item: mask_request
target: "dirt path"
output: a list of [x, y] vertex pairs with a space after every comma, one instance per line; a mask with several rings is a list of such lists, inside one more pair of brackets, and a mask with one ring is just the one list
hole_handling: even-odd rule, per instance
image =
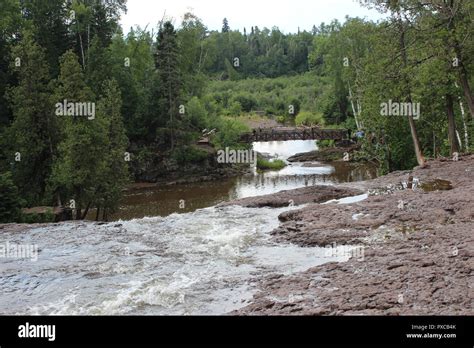
[[[371, 192], [367, 200], [350, 204], [311, 204], [302, 209], [280, 214], [281, 226], [272, 232], [276, 240], [294, 243], [303, 246], [358, 246], [357, 252], [346, 262], [325, 264], [290, 277], [278, 275], [262, 280], [260, 284], [261, 291], [256, 295], [252, 304], [233, 314], [259, 314], [282, 315], [323, 314], [350, 315], [355, 314], [412, 315], [473, 315], [474, 289], [474, 155], [462, 157], [458, 162], [437, 160], [429, 162], [429, 167], [424, 169], [417, 168], [410, 172], [396, 172], [374, 180], [344, 185]], [[404, 188], [403, 184], [410, 176], [421, 182], [415, 190]], [[284, 198], [292, 197], [289, 190]], [[271, 201], [271, 195], [263, 199]], [[447, 180], [450, 184], [438, 179]]]

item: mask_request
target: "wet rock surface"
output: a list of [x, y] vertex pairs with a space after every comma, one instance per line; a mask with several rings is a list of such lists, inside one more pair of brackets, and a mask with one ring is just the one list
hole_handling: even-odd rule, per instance
[[[345, 185], [374, 193], [365, 200], [350, 204], [310, 204], [301, 209], [283, 213], [279, 217], [281, 225], [271, 233], [277, 241], [294, 243], [301, 246], [356, 245], [364, 252], [341, 263], [328, 263], [291, 276], [277, 275], [261, 280], [259, 293], [255, 296], [252, 304], [234, 313], [242, 315], [408, 315], [473, 315], [474, 297], [474, 155], [461, 157], [457, 162], [446, 160], [429, 161], [427, 168], [416, 168], [412, 171], [395, 172], [373, 180]], [[410, 175], [417, 184], [410, 189], [406, 187]], [[423, 183], [437, 183], [433, 189], [423, 190]], [[287, 199], [291, 191], [285, 193]]]
[[351, 153], [361, 147], [357, 144], [354, 144], [347, 147], [332, 147], [324, 148], [317, 150], [309, 152], [295, 154], [287, 159], [290, 162], [301, 162], [324, 161], [330, 161], [343, 160], [345, 153]]
[[341, 198], [362, 194], [364, 192], [360, 189], [347, 187], [327, 185], [317, 185], [293, 190], [287, 190], [268, 195], [253, 197], [248, 197], [219, 204], [218, 207], [233, 205], [239, 205], [245, 207], [283, 207], [293, 205], [299, 205], [309, 203], [319, 203]]

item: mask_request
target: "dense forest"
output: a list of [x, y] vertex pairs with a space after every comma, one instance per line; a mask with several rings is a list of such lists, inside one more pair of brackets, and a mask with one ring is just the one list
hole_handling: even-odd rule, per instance
[[[472, 150], [474, 130], [474, 72], [474, 2], [457, 0], [385, 0], [362, 1], [360, 5], [374, 7], [388, 15], [378, 23], [356, 18], [315, 25], [310, 32], [284, 33], [276, 27], [269, 29], [256, 26], [239, 31], [225, 18], [220, 31], [209, 31], [203, 21], [190, 12], [180, 20], [157, 17], [157, 28], [133, 28], [125, 35], [119, 24], [120, 16], [126, 9], [126, 1], [64, 0], [2, 0], [0, 4], [0, 193], [0, 221], [21, 221], [21, 207], [73, 205], [76, 219], [83, 219], [93, 208], [102, 219], [118, 207], [121, 194], [126, 185], [154, 167], [172, 168], [205, 161], [208, 154], [194, 146], [205, 130], [216, 130], [211, 143], [216, 149], [231, 146], [237, 147], [240, 133], [247, 130], [242, 118], [257, 113], [281, 122], [351, 129], [371, 135], [370, 140], [362, 139], [362, 150], [357, 158], [376, 160], [383, 172], [423, 165], [426, 157], [448, 156]], [[381, 111], [381, 104], [393, 102], [419, 104], [420, 115], [386, 116]]]

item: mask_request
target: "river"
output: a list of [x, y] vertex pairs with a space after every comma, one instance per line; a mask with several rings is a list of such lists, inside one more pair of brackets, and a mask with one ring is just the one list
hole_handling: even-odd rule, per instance
[[[268, 233], [278, 226], [278, 214], [293, 208], [247, 208], [232, 206], [218, 208], [213, 205], [226, 200], [269, 193], [320, 183], [328, 184], [365, 179], [375, 176], [374, 170], [366, 167], [353, 168], [346, 165], [317, 165], [312, 168], [294, 164], [278, 172], [256, 173], [218, 183], [209, 183], [172, 186], [158, 189], [136, 190], [126, 196], [115, 222], [104, 224], [89, 222], [68, 222], [42, 227], [34, 227], [23, 232], [3, 231], [1, 244], [38, 246], [37, 259], [2, 258], [0, 262], [1, 281], [0, 286], [0, 314], [60, 314], [83, 315], [105, 314], [148, 315], [168, 315], [223, 314], [247, 305], [258, 290], [258, 281], [271, 274], [292, 274], [329, 261], [343, 262], [349, 258], [347, 254], [323, 248], [304, 248], [291, 244], [275, 244]], [[272, 154], [283, 159], [295, 153], [315, 150], [315, 141], [255, 143], [255, 150]], [[180, 211], [178, 204], [183, 199], [186, 207]], [[291, 301], [291, 298], [281, 298], [280, 301]]]
[[[123, 200], [119, 211], [110, 217], [114, 220], [127, 220], [149, 216], [164, 216], [174, 213], [180, 213], [191, 212], [201, 208], [209, 207], [228, 200], [274, 193], [283, 190], [293, 189], [318, 184], [333, 184], [364, 180], [376, 177], [376, 168], [367, 164], [361, 165], [356, 165], [346, 162], [334, 162], [330, 164], [313, 163], [314, 167], [308, 167], [300, 163], [289, 163], [283, 170], [259, 173], [254, 169], [252, 174], [246, 175], [217, 182], [210, 182], [186, 184], [150, 188], [146, 187], [129, 191]], [[294, 141], [282, 141], [254, 143], [253, 147], [255, 151], [268, 154], [277, 158], [285, 160], [294, 154], [317, 150], [316, 142], [311, 140], [298, 140]]]

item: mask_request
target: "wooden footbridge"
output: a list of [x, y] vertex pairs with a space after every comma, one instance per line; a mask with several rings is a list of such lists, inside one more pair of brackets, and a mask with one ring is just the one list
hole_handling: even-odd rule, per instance
[[348, 130], [344, 129], [324, 129], [316, 127], [298, 127], [294, 128], [288, 127], [277, 127], [275, 128], [265, 128], [253, 129], [253, 131], [242, 134], [240, 140], [241, 142], [250, 143], [254, 142], [273, 141], [304, 140], [342, 140], [349, 139], [350, 135]]

